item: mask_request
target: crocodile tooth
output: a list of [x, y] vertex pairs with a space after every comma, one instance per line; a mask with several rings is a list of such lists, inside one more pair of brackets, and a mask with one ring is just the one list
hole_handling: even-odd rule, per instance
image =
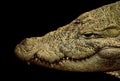
[[69, 58], [70, 57], [66, 57], [67, 61]]
[[60, 62], [58, 63], [62, 65], [62, 62]]
[[50, 64], [51, 67], [53, 67], [53, 64]]

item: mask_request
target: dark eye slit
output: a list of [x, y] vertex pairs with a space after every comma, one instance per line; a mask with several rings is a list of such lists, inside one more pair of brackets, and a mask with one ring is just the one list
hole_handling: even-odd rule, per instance
[[84, 34], [85, 37], [90, 37], [94, 34], [92, 33], [87, 33], [89, 34]]
[[103, 36], [99, 34], [93, 33], [88, 33], [83, 35], [87, 38], [93, 37], [92, 36], [96, 38], [103, 38]]

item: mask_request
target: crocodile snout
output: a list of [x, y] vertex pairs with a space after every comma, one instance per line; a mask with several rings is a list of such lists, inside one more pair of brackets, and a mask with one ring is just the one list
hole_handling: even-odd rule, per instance
[[15, 51], [15, 52], [17, 56], [18, 57], [23, 60], [29, 60], [34, 57], [34, 54], [38, 51], [37, 47], [38, 45], [36, 41], [37, 41], [36, 38], [28, 38], [24, 39], [21, 43], [16, 46]]

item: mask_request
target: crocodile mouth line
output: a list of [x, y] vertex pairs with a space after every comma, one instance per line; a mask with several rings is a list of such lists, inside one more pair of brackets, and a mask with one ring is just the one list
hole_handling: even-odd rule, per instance
[[[50, 66], [59, 65], [66, 62], [67, 61], [78, 63], [82, 62], [82, 61], [86, 62], [90, 60], [89, 59], [93, 57], [94, 57], [97, 53], [99, 57], [99, 54], [98, 54], [101, 50], [108, 49], [108, 47], [103, 47], [101, 48], [96, 48], [94, 53], [91, 55], [84, 58], [73, 58], [66, 56], [63, 57], [58, 60], [56, 60], [52, 62], [46, 60], [37, 56], [37, 53], [34, 54], [33, 59], [32, 57], [29, 61], [28, 59], [28, 62], [33, 63], [40, 63], [38, 64], [43, 65], [47, 66], [45, 65]], [[65, 55], [65, 54], [64, 53], [64, 55]]]
[[64, 57], [63, 57], [58, 60], [51, 62], [48, 61], [42, 58], [38, 57], [37, 52], [34, 54], [33, 58], [32, 58], [29, 60], [27, 61], [30, 63], [41, 65], [49, 67], [53, 67], [55, 65], [60, 65], [66, 62], [67, 61], [78, 63], [85, 61], [84, 62], [90, 61], [88, 60], [93, 57], [103, 49], [101, 48], [97, 48], [93, 51], [96, 51], [94, 53], [89, 56], [88, 56], [84, 58], [72, 58], [67, 56], [66, 57], [64, 53]]
[[34, 54], [34, 57], [29, 60], [28, 62], [33, 63], [37, 63], [37, 62], [42, 65], [43, 65], [47, 66], [45, 65], [53, 67], [54, 65], [58, 65], [62, 64], [62, 63], [67, 61], [76, 62], [76, 63], [79, 62], [86, 61], [91, 58], [95, 56], [93, 55], [95, 55], [100, 51], [96, 51], [95, 53], [87, 57], [78, 59], [79, 58], [75, 59], [77, 58], [73, 58], [66, 56], [65, 56], [61, 58], [60, 59], [53, 62], [46, 61], [46, 60], [37, 56], [37, 54]]

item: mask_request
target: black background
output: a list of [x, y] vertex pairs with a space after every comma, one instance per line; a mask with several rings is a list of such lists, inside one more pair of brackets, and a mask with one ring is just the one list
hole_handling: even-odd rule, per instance
[[2, 66], [1, 73], [2, 73], [1, 80], [3, 77], [3, 80], [7, 79], [12, 80], [30, 80], [34, 81], [53, 80], [58, 81], [56, 80], [60, 80], [64, 81], [67, 80], [71, 80], [85, 81], [83, 80], [90, 81], [99, 81], [103, 80], [108, 81], [114, 81], [118, 80], [118, 79], [109, 75], [107, 75], [103, 73], [88, 73], [72, 72], [68, 72], [51, 69], [46, 68], [35, 65], [29, 65], [26, 63], [17, 58], [14, 53], [14, 49], [17, 44], [22, 40], [25, 38], [39, 36], [41, 36], [51, 31], [55, 30], [59, 27], [60, 27], [69, 23], [74, 19], [84, 12], [89, 11], [98, 7], [117, 1], [118, 0], [79, 0], [79, 2], [73, 1], [66, 1], [68, 2], [62, 1], [46, 1], [42, 2], [42, 0], [40, 2], [36, 2], [28, 1], [29, 2], [22, 1], [4, 2], [2, 7], [3, 11], [1, 13], [3, 14], [1, 15], [3, 18], [1, 24], [3, 24], [1, 27], [1, 42], [1, 57], [2, 63], [1, 68]]

